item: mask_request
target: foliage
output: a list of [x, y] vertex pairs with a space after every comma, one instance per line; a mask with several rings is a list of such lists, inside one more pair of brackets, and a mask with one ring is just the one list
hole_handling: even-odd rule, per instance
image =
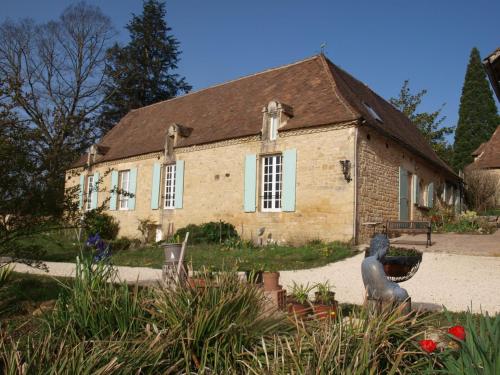
[[418, 250], [415, 248], [410, 248], [396, 247], [390, 246], [388, 252], [387, 250], [386, 256], [420, 256], [422, 253]]
[[[469, 312], [458, 314], [448, 313], [448, 324], [444, 321], [443, 314], [415, 312], [406, 314], [400, 309], [386, 309], [377, 314], [356, 305], [346, 315], [341, 308], [337, 319], [295, 321], [278, 312], [272, 314], [266, 305], [261, 289], [254, 285], [242, 282], [235, 272], [225, 272], [214, 274], [202, 273], [201, 278], [210, 279], [211, 287], [199, 288], [177, 285], [157, 285], [154, 289], [134, 287], [107, 282], [114, 280], [114, 271], [108, 265], [92, 269], [89, 260], [79, 263], [74, 287], [60, 282], [63, 291], [54, 309], [42, 317], [41, 324], [19, 340], [12, 338], [8, 330], [0, 329], [0, 372], [6, 374], [31, 373], [134, 374], [140, 373], [285, 374], [420, 374], [425, 373], [498, 374], [500, 353], [500, 316], [474, 315]], [[445, 341], [454, 345], [437, 346], [428, 354], [418, 344], [436, 331], [443, 331]], [[454, 325], [457, 317], [466, 327], [439, 327], [444, 324]]]
[[495, 196], [498, 189], [500, 189], [500, 177], [487, 170], [483, 170], [470, 167], [466, 169], [464, 177], [465, 187], [465, 197], [466, 201], [471, 208], [477, 211], [484, 211], [495, 207]]
[[308, 303], [309, 299], [309, 295], [313, 290], [316, 286], [317, 285], [311, 285], [308, 283], [304, 285], [305, 284], [299, 284], [294, 281], [292, 285], [291, 292], [291, 297], [297, 302], [301, 304], [305, 304]]
[[139, 219], [139, 224], [137, 229], [138, 229], [142, 236], [142, 239], [143, 243], [153, 242], [154, 238], [154, 234], [153, 230], [155, 229], [157, 225], [156, 221], [147, 218], [145, 219]]
[[[267, 307], [264, 297], [260, 289], [253, 284], [242, 283], [236, 274], [231, 272], [223, 272], [216, 275], [216, 287], [206, 288], [179, 287], [155, 290], [152, 306], [152, 318], [160, 328], [172, 331], [179, 339], [169, 350], [179, 355], [183, 362], [183, 367], [186, 373], [210, 367], [212, 373], [231, 373], [240, 367], [238, 361], [246, 349], [255, 346], [261, 339], [278, 333], [285, 334], [293, 328], [288, 324], [284, 315], [263, 314]], [[210, 279], [211, 275], [205, 274], [205, 279]]]
[[465, 328], [466, 336], [464, 341], [460, 343], [458, 352], [450, 351], [445, 351], [443, 354], [444, 369], [443, 373], [469, 375], [496, 374], [500, 374], [500, 314], [493, 318], [487, 315], [481, 315], [478, 321], [473, 319], [470, 313], [466, 317]]
[[61, 202], [63, 197], [65, 172], [74, 160], [84, 152], [95, 140], [99, 135], [92, 121], [103, 99], [105, 49], [113, 33], [110, 20], [96, 7], [81, 2], [68, 6], [57, 19], [43, 24], [37, 24], [32, 20], [26, 19], [15, 22], [8, 19], [0, 25], [0, 82], [5, 83], [0, 105], [12, 106], [19, 119], [17, 126], [23, 134], [23, 140], [29, 149], [25, 155], [34, 163], [37, 169], [36, 179], [43, 187], [43, 199], [44, 207], [49, 213], [59, 214], [64, 211]]
[[453, 164], [456, 170], [463, 169], [465, 166], [473, 161], [471, 153], [484, 142], [489, 140], [500, 121], [492, 92], [483, 67], [478, 49], [474, 47], [471, 52], [463, 86], [460, 102], [458, 123], [455, 134], [454, 153]]
[[177, 69], [180, 54], [179, 43], [171, 33], [171, 29], [167, 24], [165, 18], [166, 14], [165, 3], [158, 0], [148, 0], [143, 3], [142, 15], [134, 15], [126, 27], [130, 35], [130, 41], [127, 45], [122, 47], [116, 44], [107, 51], [107, 61], [106, 74], [110, 81], [106, 86], [107, 98], [100, 116], [100, 127], [106, 132], [131, 110], [172, 98], [181, 93], [190, 91], [191, 87], [184, 78], [172, 72]]
[[94, 265], [89, 257], [83, 257], [83, 259], [77, 258], [74, 283], [70, 285], [62, 284], [64, 289], [52, 314], [48, 319], [49, 326], [57, 335], [63, 332], [67, 335], [72, 335], [76, 338], [86, 338], [90, 339], [105, 338], [118, 334], [120, 336], [139, 330], [145, 313], [141, 305], [142, 291], [136, 286], [132, 288], [128, 286], [126, 282], [117, 282], [115, 268], [101, 261]]
[[209, 222], [198, 225], [194, 224], [190, 224], [183, 228], [178, 229], [175, 234], [181, 238], [185, 237], [186, 232], [190, 232], [189, 242], [194, 244], [205, 243], [222, 243], [226, 240], [239, 237], [234, 225], [221, 221], [217, 222]]
[[98, 210], [92, 210], [86, 212], [84, 216], [83, 223], [83, 227], [86, 232], [88, 236], [99, 234], [103, 239], [109, 240], [113, 240], [117, 237], [119, 230], [119, 225], [117, 221], [111, 216]]
[[13, 269], [13, 268], [8, 265], [0, 265], [0, 288], [9, 281], [12, 275]]
[[445, 137], [453, 132], [454, 126], [442, 126], [447, 117], [441, 115], [444, 104], [438, 109], [433, 112], [417, 112], [417, 109], [420, 105], [424, 96], [427, 94], [427, 90], [421, 90], [415, 94], [411, 93], [409, 85], [409, 80], [405, 80], [401, 89], [398, 97], [389, 99], [390, 103], [403, 113], [415, 124], [422, 134], [431, 145], [436, 153], [445, 161], [450, 162], [450, 157], [451, 149], [446, 140]]
[[247, 368], [247, 373], [256, 374], [356, 374], [421, 373], [430, 367], [432, 361], [416, 352], [413, 339], [424, 331], [430, 320], [419, 314], [402, 314], [400, 310], [393, 311], [387, 310], [378, 315], [371, 315], [365, 309], [345, 317], [339, 316], [338, 320], [325, 320], [305, 324], [297, 322], [296, 333], [293, 337], [277, 336], [267, 340], [263, 340], [261, 345], [252, 351], [252, 358], [242, 360]]
[[479, 217], [475, 211], [466, 211], [458, 216], [444, 221], [433, 221], [434, 230], [441, 232], [469, 233], [482, 234], [490, 234], [496, 231], [495, 224], [489, 223], [484, 217]]
[[110, 246], [113, 253], [117, 253], [117, 252], [129, 250], [133, 245], [133, 241], [127, 237], [120, 237], [110, 242]]

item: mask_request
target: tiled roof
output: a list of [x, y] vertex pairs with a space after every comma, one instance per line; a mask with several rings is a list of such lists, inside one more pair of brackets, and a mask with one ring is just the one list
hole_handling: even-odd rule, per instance
[[469, 165], [480, 168], [500, 168], [500, 125], [499, 125], [488, 142], [483, 143], [473, 155], [479, 150], [481, 151], [475, 155], [479, 155], [474, 162]]
[[[419, 154], [436, 165], [452, 173], [451, 169], [438, 157], [416, 127], [407, 117], [363, 84], [332, 63], [322, 55], [317, 55], [299, 62], [276, 68], [197, 91], [172, 99], [131, 111], [110, 131], [105, 135], [99, 145], [109, 148], [105, 154], [96, 159], [97, 163], [164, 150], [167, 128], [174, 123], [193, 129], [187, 138], [181, 137], [177, 147], [182, 147], [207, 143], [260, 134], [262, 126], [262, 108], [272, 100], [277, 100], [293, 108], [293, 115], [280, 131], [343, 123], [354, 120], [366, 120], [366, 124], [373, 127]], [[372, 108], [381, 118], [382, 122], [377, 121], [368, 107]], [[88, 158], [83, 157], [73, 166], [82, 166]]]

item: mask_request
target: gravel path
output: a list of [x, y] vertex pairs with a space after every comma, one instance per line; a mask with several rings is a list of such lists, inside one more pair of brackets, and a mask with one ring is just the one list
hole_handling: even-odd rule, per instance
[[[450, 311], [464, 311], [470, 308], [473, 312], [487, 311], [491, 313], [500, 313], [500, 257], [471, 256], [451, 254], [431, 253], [424, 253], [422, 262], [418, 271], [412, 279], [399, 285], [407, 290], [412, 299], [412, 306], [435, 310], [441, 309], [443, 305]], [[361, 265], [364, 255], [360, 254], [354, 257], [322, 267], [308, 270], [280, 272], [281, 276], [281, 284], [285, 287], [292, 285], [293, 281], [300, 283], [314, 283], [328, 280], [335, 286], [336, 298], [341, 302], [362, 304], [364, 299], [364, 289], [361, 274]]]
[[[413, 306], [429, 309], [439, 309], [444, 305], [449, 311], [464, 311], [470, 308], [475, 312], [486, 311], [493, 313], [500, 313], [500, 257], [472, 256], [437, 253], [424, 253], [422, 263], [416, 275], [410, 280], [401, 284], [408, 292], [412, 299]], [[360, 271], [363, 254], [359, 254], [354, 257], [322, 267], [307, 270], [291, 271], [281, 271], [280, 283], [285, 287], [291, 286], [293, 281], [300, 283], [314, 283], [329, 280], [335, 287], [336, 297], [340, 302], [363, 304], [364, 290]], [[154, 282], [161, 278], [161, 270], [142, 267], [127, 267], [119, 266], [118, 270], [120, 279], [132, 282]], [[50, 275], [72, 277], [75, 272], [75, 265], [71, 263], [64, 263], [46, 262]], [[47, 274], [43, 271], [31, 268], [21, 264], [17, 264], [15, 270], [19, 272]]]

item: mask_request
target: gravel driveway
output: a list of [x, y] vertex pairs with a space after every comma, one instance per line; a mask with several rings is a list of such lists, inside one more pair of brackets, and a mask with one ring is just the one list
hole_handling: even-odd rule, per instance
[[[500, 257], [472, 256], [437, 253], [424, 253], [423, 260], [419, 270], [412, 279], [400, 285], [408, 291], [414, 306], [430, 309], [439, 309], [443, 306], [452, 311], [464, 311], [470, 308], [475, 312], [486, 311], [493, 313], [500, 313]], [[359, 254], [351, 258], [322, 267], [307, 270], [291, 271], [281, 271], [281, 278], [280, 282], [284, 287], [291, 286], [293, 281], [300, 283], [314, 283], [328, 280], [335, 286], [336, 298], [342, 303], [349, 303], [362, 304], [364, 299], [364, 289], [360, 271], [363, 254]], [[132, 282], [139, 280], [141, 283], [155, 281], [161, 278], [161, 270], [142, 267], [117, 267], [120, 279]], [[49, 274], [55, 276], [74, 276], [75, 265], [71, 263], [65, 263], [45, 262], [50, 270]], [[24, 265], [19, 264], [15, 266], [17, 272], [45, 274], [43, 271], [30, 268]]]

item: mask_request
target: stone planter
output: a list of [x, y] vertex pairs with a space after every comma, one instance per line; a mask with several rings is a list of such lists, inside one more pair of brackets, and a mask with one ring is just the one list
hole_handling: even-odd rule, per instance
[[264, 272], [263, 274], [263, 278], [264, 290], [267, 291], [274, 291], [279, 290], [282, 288], [279, 284], [279, 276], [280, 276], [279, 272]]

